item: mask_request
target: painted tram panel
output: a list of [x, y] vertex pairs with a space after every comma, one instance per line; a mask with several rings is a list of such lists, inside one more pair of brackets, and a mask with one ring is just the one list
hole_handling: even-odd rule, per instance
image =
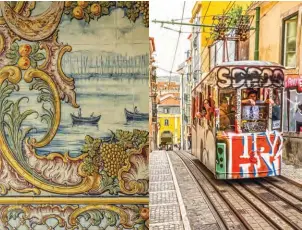
[[282, 129], [282, 103], [284, 75], [282, 66], [275, 63], [256, 61], [238, 61], [234, 62], [224, 63], [214, 68], [192, 91], [192, 153], [214, 174], [217, 179], [232, 179], [262, 177], [281, 175], [282, 148], [283, 144]]

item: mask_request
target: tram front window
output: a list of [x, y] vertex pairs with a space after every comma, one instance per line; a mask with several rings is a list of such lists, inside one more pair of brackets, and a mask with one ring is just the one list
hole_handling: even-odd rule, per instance
[[234, 90], [221, 90], [219, 95], [220, 99], [219, 110], [219, 130], [222, 131], [229, 131], [234, 132], [235, 130], [235, 122], [236, 102], [236, 96], [235, 98], [236, 91]]
[[263, 132], [267, 129], [269, 114], [269, 103], [272, 103], [272, 100], [269, 99], [269, 89], [242, 89], [242, 101], [241, 128], [242, 132]]

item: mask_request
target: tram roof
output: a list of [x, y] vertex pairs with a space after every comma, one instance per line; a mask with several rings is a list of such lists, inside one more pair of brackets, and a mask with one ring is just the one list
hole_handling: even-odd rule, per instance
[[274, 67], [283, 68], [285, 67], [279, 64], [274, 62], [264, 61], [244, 60], [246, 61], [238, 61], [224, 62], [220, 64], [219, 64], [213, 68], [210, 72], [211, 72], [215, 69], [221, 67], [226, 67], [231, 66], [229, 67], [238, 66], [256, 67]]

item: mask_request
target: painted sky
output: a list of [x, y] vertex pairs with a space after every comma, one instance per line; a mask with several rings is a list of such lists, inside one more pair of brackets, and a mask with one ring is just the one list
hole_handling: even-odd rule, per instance
[[[98, 20], [91, 20], [89, 24], [81, 20], [73, 19], [71, 22], [67, 15], [63, 14], [61, 22], [59, 26], [59, 42], [71, 45], [74, 51], [85, 50], [91, 52], [92, 55], [102, 52], [113, 52], [125, 55], [134, 56], [148, 53], [149, 43], [148, 36], [149, 38], [149, 30], [144, 25], [141, 17], [134, 23], [130, 22], [128, 18], [124, 16], [124, 11], [121, 9], [117, 9], [112, 11], [111, 15], [102, 17]], [[39, 14], [49, 6], [50, 2], [41, 2], [36, 5], [35, 14]]]

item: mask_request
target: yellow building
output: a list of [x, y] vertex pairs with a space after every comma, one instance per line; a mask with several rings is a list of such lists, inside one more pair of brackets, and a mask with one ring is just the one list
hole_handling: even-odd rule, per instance
[[[211, 48], [219, 41], [215, 41], [213, 31], [213, 27], [203, 27], [202, 25], [201, 29], [194, 27], [192, 31], [192, 35], [191, 40], [193, 44], [192, 47], [192, 56], [193, 67], [193, 71], [197, 71], [196, 67], [199, 67], [200, 76], [194, 78], [198, 78], [199, 81], [207, 74], [214, 65], [218, 63], [223, 60], [217, 60], [220, 59], [216, 57], [217, 53], [222, 53], [223, 47], [219, 44], [219, 48], [214, 48], [213, 50], [215, 54], [211, 53]], [[213, 21], [213, 15], [226, 15], [232, 9], [238, 7], [242, 7], [243, 12], [245, 15], [245, 11], [249, 6], [251, 2], [249, 1], [210, 1], [198, 1], [194, 6], [192, 12], [192, 17], [189, 22], [192, 23], [212, 26], [218, 21]]]
[[180, 141], [181, 135], [181, 125], [180, 121], [181, 117], [180, 110], [180, 102], [179, 93], [169, 93], [162, 95], [159, 99], [157, 108], [158, 130], [157, 142], [159, 147], [164, 146], [168, 146], [179, 145], [181, 140]]
[[[285, 92], [283, 96], [283, 112], [282, 121], [285, 140], [283, 152], [284, 159], [288, 159], [292, 162], [299, 164], [302, 162], [302, 151], [300, 151], [302, 146], [301, 137], [302, 139], [302, 131], [301, 126], [302, 122], [302, 112], [301, 108], [302, 102], [302, 43], [301, 29], [302, 13], [302, 6], [301, 1], [297, 2], [291, 1], [267, 2], [262, 1], [253, 3], [249, 10], [249, 14], [255, 15], [255, 10], [258, 6], [260, 11], [259, 24], [259, 60], [276, 62], [285, 66]], [[250, 59], [253, 59], [255, 50], [255, 32], [251, 32], [248, 49]], [[254, 22], [251, 26], [255, 26]]]

